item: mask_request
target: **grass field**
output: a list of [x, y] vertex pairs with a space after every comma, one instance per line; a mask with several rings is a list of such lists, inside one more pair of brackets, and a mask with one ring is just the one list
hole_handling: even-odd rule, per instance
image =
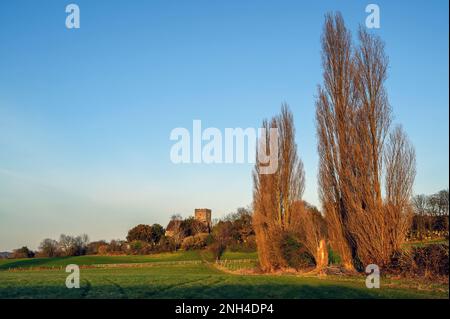
[[[147, 255], [138, 255], [102, 256], [93, 255], [89, 256], [68, 257], [48, 258], [7, 259], [0, 259], [0, 271], [21, 268], [59, 268], [71, 264], [76, 264], [80, 266], [119, 264], [130, 264], [153, 263], [168, 263], [186, 261], [200, 261], [204, 259], [212, 261], [212, 257], [207, 252], [191, 251], [182, 252], [166, 253]], [[222, 258], [227, 260], [250, 259], [257, 260], [257, 253], [255, 252], [248, 253], [238, 252], [225, 252]]]
[[431, 239], [433, 240], [419, 241], [414, 241], [405, 243], [404, 246], [405, 248], [418, 247], [423, 247], [432, 244], [444, 244], [448, 246], [449, 244], [449, 240], [445, 239]]
[[[381, 289], [366, 289], [364, 276], [339, 278], [331, 276], [325, 278], [285, 275], [243, 275], [227, 273], [218, 269], [211, 263], [205, 262], [210, 256], [197, 252], [181, 252], [146, 256], [87, 256], [64, 258], [45, 258], [33, 260], [10, 260], [0, 262], [0, 298], [448, 298], [448, 289], [445, 285], [419, 286], [413, 282], [382, 279]], [[81, 289], [68, 289], [65, 285], [66, 274], [63, 266], [71, 263], [82, 265], [99, 265], [98, 268], [81, 269]], [[231, 261], [255, 259], [256, 253], [226, 253], [224, 257]], [[102, 265], [123, 264], [124, 267], [102, 267]], [[56, 267], [53, 269], [39, 269], [26, 267]], [[134, 264], [146, 263], [141, 267]], [[192, 264], [186, 261], [197, 261]], [[133, 266], [126, 268], [125, 264]]]
[[109, 264], [124, 264], [145, 263], [168, 262], [186, 261], [195, 260], [202, 260], [199, 251], [188, 251], [186, 252], [165, 253], [149, 255], [138, 255], [102, 256], [93, 255], [89, 256], [68, 257], [48, 258], [11, 259], [0, 260], [0, 270], [5, 270], [19, 268], [42, 267], [42, 268], [63, 267], [70, 264], [75, 264], [82, 266]]

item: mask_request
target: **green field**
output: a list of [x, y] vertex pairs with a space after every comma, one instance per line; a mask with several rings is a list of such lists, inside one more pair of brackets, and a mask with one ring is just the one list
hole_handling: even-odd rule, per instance
[[34, 268], [38, 267], [41, 268], [64, 267], [70, 264], [76, 264], [80, 266], [118, 264], [152, 263], [161, 262], [172, 262], [198, 260], [202, 260], [199, 251], [190, 251], [186, 252], [167, 253], [148, 255], [139, 255], [101, 256], [94, 255], [90, 256], [67, 257], [51, 258], [39, 258], [17, 259], [8, 259], [0, 260], [0, 270], [5, 270], [17, 268]]
[[[130, 264], [153, 263], [169, 263], [187, 261], [200, 261], [204, 259], [212, 262], [212, 257], [206, 252], [192, 251], [167, 253], [147, 255], [131, 255], [109, 256], [99, 256], [95, 255], [87, 256], [69, 257], [47, 258], [8, 259], [0, 259], [0, 270], [8, 270], [20, 268], [60, 268], [70, 264], [76, 264], [80, 266], [105, 265], [116, 264]], [[222, 258], [228, 260], [247, 259], [257, 259], [257, 253], [229, 252], [225, 252]]]
[[449, 244], [449, 240], [447, 239], [432, 239], [432, 240], [408, 242], [404, 244], [404, 248], [421, 247], [422, 247], [433, 244], [443, 244], [448, 246]]
[[[419, 286], [413, 282], [382, 279], [381, 289], [366, 289], [364, 276], [339, 278], [331, 276], [325, 278], [285, 275], [241, 275], [221, 271], [208, 261], [209, 255], [198, 252], [181, 252], [146, 256], [87, 256], [64, 258], [49, 258], [0, 261], [0, 298], [448, 298], [448, 289], [445, 285]], [[68, 289], [65, 285], [66, 274], [63, 266], [71, 263], [88, 266], [99, 265], [95, 268], [81, 268], [81, 289]], [[244, 258], [246, 262], [257, 257], [255, 253], [226, 253], [224, 257], [232, 264], [239, 263]]]

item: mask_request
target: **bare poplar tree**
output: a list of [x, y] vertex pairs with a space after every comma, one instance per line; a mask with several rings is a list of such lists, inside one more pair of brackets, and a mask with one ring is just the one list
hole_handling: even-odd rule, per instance
[[350, 213], [347, 226], [356, 244], [357, 260], [365, 265], [372, 263], [385, 264], [392, 253], [389, 242], [389, 236], [384, 235], [387, 230], [381, 190], [382, 166], [384, 142], [391, 122], [391, 110], [384, 85], [387, 75], [388, 60], [384, 53], [384, 44], [379, 38], [369, 34], [361, 28], [359, 34], [359, 46], [355, 52], [354, 59], [355, 70], [353, 80], [356, 91], [356, 107], [352, 126], [350, 168], [346, 173], [346, 182], [343, 189], [346, 205]]
[[357, 245], [357, 258], [364, 265], [374, 263], [380, 266], [384, 266], [388, 264], [394, 252], [400, 249], [406, 235], [412, 215], [411, 195], [415, 174], [415, 157], [414, 152], [401, 128], [397, 127], [390, 135], [389, 141], [380, 157], [384, 157], [386, 169], [385, 178], [386, 197], [383, 204], [379, 207], [375, 192], [371, 193], [370, 187], [375, 187], [370, 182], [365, 180], [370, 175], [364, 174], [369, 168], [363, 165], [354, 168], [361, 171], [359, 195], [362, 201], [360, 207], [353, 205], [348, 220], [348, 226]]
[[356, 120], [357, 133], [356, 138], [360, 137], [357, 145], [361, 145], [362, 154], [359, 154], [365, 163], [367, 174], [365, 174], [368, 191], [366, 197], [374, 209], [378, 209], [382, 206], [381, 181], [382, 161], [384, 142], [389, 130], [391, 119], [391, 108], [389, 104], [384, 84], [387, 77], [388, 59], [384, 52], [384, 44], [380, 38], [368, 34], [364, 29], [360, 28], [359, 35], [360, 45], [355, 55], [355, 62], [356, 68], [354, 82], [357, 89], [358, 105], [358, 116]]
[[386, 232], [386, 236], [388, 236], [390, 245], [389, 250], [392, 252], [400, 249], [410, 225], [413, 211], [411, 200], [412, 193], [412, 189], [416, 173], [416, 160], [414, 147], [410, 143], [401, 126], [397, 126], [391, 133], [389, 138], [389, 142], [386, 148], [384, 156], [386, 168], [386, 182], [385, 186], [386, 190], [385, 216]]
[[[286, 266], [282, 256], [281, 248], [279, 244], [281, 231], [278, 221], [277, 188], [278, 182], [278, 174], [261, 174], [261, 165], [257, 158], [253, 174], [254, 185], [253, 196], [253, 208], [254, 206], [253, 223], [254, 227], [259, 259], [262, 270], [269, 272], [282, 267]], [[269, 151], [270, 137], [269, 130], [278, 127], [274, 117], [270, 122], [264, 121], [262, 127], [264, 130], [262, 134], [265, 134], [265, 139], [261, 138], [261, 143], [258, 147]]]
[[319, 193], [328, 226], [328, 233], [331, 244], [341, 257], [344, 266], [349, 269], [353, 268], [352, 260], [355, 250], [355, 246], [347, 227], [348, 209], [343, 192], [346, 188], [348, 172], [351, 171], [351, 143], [354, 118], [356, 106], [353, 80], [355, 67], [352, 58], [351, 35], [345, 26], [341, 15], [326, 15], [322, 41], [322, 60], [324, 81], [323, 86], [319, 86], [316, 104], [316, 113], [319, 161]]
[[260, 263], [263, 270], [271, 271], [288, 266], [281, 248], [281, 242], [285, 233], [291, 230], [291, 226], [298, 215], [295, 210], [295, 203], [301, 199], [304, 188], [304, 175], [303, 164], [298, 155], [295, 140], [295, 129], [292, 114], [287, 105], [283, 103], [280, 115], [274, 118], [270, 122], [264, 121], [263, 126], [266, 136], [266, 145], [258, 145], [269, 150], [269, 128], [278, 128], [278, 152], [277, 156], [278, 162], [278, 170], [272, 174], [261, 174], [261, 163], [256, 162], [253, 174], [254, 182], [253, 202], [254, 210], [253, 219]]
[[[413, 168], [409, 170], [401, 165], [414, 166], [412, 153], [406, 147], [404, 135], [397, 129], [393, 132], [386, 150], [387, 154], [398, 146], [393, 141], [402, 145], [399, 159], [394, 163], [386, 160], [386, 200], [382, 199], [383, 156], [385, 152], [385, 141], [391, 122], [391, 110], [384, 85], [387, 75], [388, 59], [384, 52], [384, 45], [380, 38], [368, 33], [362, 28], [359, 32], [359, 46], [352, 51], [351, 37], [345, 26], [340, 13], [333, 16], [327, 15], [322, 40], [324, 79], [323, 87], [319, 87], [316, 109], [319, 157], [320, 161], [319, 180], [320, 196], [328, 225], [328, 233], [332, 247], [338, 252], [346, 268], [360, 267], [372, 263], [383, 265], [388, 263], [393, 252], [398, 248], [406, 233], [404, 216], [409, 202], [409, 193], [405, 191], [406, 186], [412, 187], [414, 178], [410, 179]], [[404, 185], [398, 185], [397, 175], [402, 176]]]

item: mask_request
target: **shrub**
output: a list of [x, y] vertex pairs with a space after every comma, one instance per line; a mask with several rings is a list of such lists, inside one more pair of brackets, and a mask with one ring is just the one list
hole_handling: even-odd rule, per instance
[[184, 238], [182, 242], [181, 247], [184, 250], [189, 250], [193, 248], [194, 244], [194, 236], [188, 236]]
[[205, 233], [200, 233], [193, 236], [189, 236], [184, 239], [182, 243], [181, 248], [184, 250], [189, 250], [200, 249], [206, 247], [209, 236], [209, 234]]
[[100, 245], [97, 250], [97, 254], [100, 255], [107, 255], [108, 253], [108, 245], [106, 244], [102, 244], [104, 245]]
[[413, 259], [419, 273], [424, 275], [428, 277], [443, 276], [449, 276], [449, 246], [442, 244], [431, 244], [423, 247], [415, 247], [413, 250]]
[[100, 247], [103, 246], [107, 246], [107, 245], [106, 241], [102, 240], [98, 241], [92, 242], [87, 245], [87, 254], [90, 255], [100, 254], [99, 251]]
[[139, 224], [128, 231], [128, 234], [126, 238], [128, 242], [137, 241], [141, 241], [152, 242], [152, 227], [149, 225]]
[[215, 242], [209, 246], [208, 247], [209, 250], [212, 254], [215, 259], [216, 260], [220, 260], [227, 247], [226, 246], [223, 242]]
[[292, 236], [287, 236], [283, 239], [282, 244], [283, 257], [287, 262], [288, 266], [297, 269], [303, 269], [313, 267], [315, 266], [314, 256], [312, 256], [302, 244]]
[[403, 250], [394, 253], [389, 264], [385, 270], [389, 273], [407, 275], [414, 275], [415, 270], [415, 266], [413, 256], [413, 251], [407, 250]]
[[13, 250], [12, 257], [13, 258], [33, 258], [35, 255], [36, 254], [32, 251], [28, 249], [29, 248], [25, 246], [21, 247], [21, 248]]
[[244, 241], [232, 240], [228, 243], [227, 248], [229, 250], [235, 252], [252, 252], [256, 251], [256, 240], [255, 235], [249, 235]]
[[432, 244], [422, 247], [414, 247], [410, 250], [405, 250], [395, 253], [391, 259], [391, 263], [387, 269], [387, 272], [409, 276], [424, 276], [428, 278], [443, 277], [449, 275], [449, 249], [447, 245], [441, 244]]
[[214, 243], [215, 242], [214, 237], [211, 233], [210, 233], [206, 239], [206, 245], [208, 246]]
[[194, 236], [203, 233], [207, 233], [209, 230], [208, 226], [207, 226], [202, 222], [198, 220], [197, 220], [193, 217], [189, 217], [181, 222], [180, 227], [185, 237]]
[[122, 240], [111, 240], [108, 246], [108, 253], [111, 254], [116, 254], [114, 255], [126, 253], [128, 249], [126, 242]]
[[333, 250], [330, 245], [327, 245], [328, 251], [328, 258], [329, 264], [336, 265], [340, 265], [341, 263], [341, 258], [338, 253]]
[[151, 248], [152, 248], [150, 244], [144, 241], [136, 240], [129, 243], [130, 246], [129, 251], [129, 252], [134, 255], [141, 255], [148, 254], [151, 252]]
[[154, 249], [155, 252], [167, 252], [176, 251], [177, 249], [177, 244], [175, 239], [171, 237], [167, 237], [163, 235], [160, 240], [158, 244]]

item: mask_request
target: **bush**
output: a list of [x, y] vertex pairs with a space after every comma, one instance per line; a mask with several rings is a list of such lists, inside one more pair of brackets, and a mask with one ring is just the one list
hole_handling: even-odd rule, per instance
[[206, 247], [208, 241], [209, 235], [208, 233], [200, 233], [193, 236], [189, 236], [184, 239], [180, 247], [184, 250], [189, 250], [200, 249]]
[[97, 254], [100, 255], [108, 255], [108, 248], [109, 248], [107, 244], [102, 244], [104, 245], [100, 245], [97, 250]]
[[449, 275], [449, 249], [447, 245], [441, 244], [431, 244], [423, 247], [414, 247], [410, 250], [405, 250], [394, 254], [387, 271], [391, 273], [413, 276], [424, 276], [428, 278], [443, 277]]
[[415, 247], [413, 250], [413, 259], [419, 273], [424, 275], [428, 277], [443, 276], [449, 276], [449, 246], [442, 244], [432, 244], [422, 247]]
[[152, 248], [150, 244], [144, 241], [136, 240], [129, 243], [130, 247], [129, 250], [131, 254], [136, 255], [143, 255], [148, 254], [151, 252]]
[[302, 269], [314, 267], [315, 263], [314, 256], [307, 252], [306, 248], [297, 240], [291, 236], [286, 236], [282, 242], [282, 249], [284, 258], [287, 262], [289, 267], [297, 269]]
[[193, 216], [181, 221], [180, 227], [182, 231], [184, 237], [188, 237], [197, 235], [202, 233], [206, 233], [210, 231], [207, 225], [200, 221], [195, 219]]
[[107, 243], [103, 240], [98, 241], [92, 242], [87, 245], [87, 254], [90, 255], [100, 254], [99, 249], [103, 246], [107, 246]]
[[435, 231], [443, 232], [448, 231], [449, 227], [449, 216], [435, 216], [433, 222], [432, 229]]
[[338, 253], [333, 250], [330, 245], [327, 245], [328, 251], [328, 260], [329, 264], [334, 265], [340, 265], [341, 263], [341, 258]]
[[159, 242], [153, 249], [154, 252], [159, 252], [157, 253], [163, 252], [167, 252], [176, 251], [177, 247], [176, 243], [174, 239], [170, 237], [167, 237], [163, 235], [160, 240]]
[[121, 240], [111, 240], [108, 246], [108, 253], [111, 254], [116, 255], [126, 253], [128, 249], [126, 242]]
[[29, 248], [25, 246], [21, 247], [21, 248], [13, 250], [12, 257], [12, 258], [16, 259], [17, 258], [33, 258], [35, 255], [36, 254], [32, 251], [28, 249]]
[[387, 267], [386, 271], [389, 273], [395, 274], [410, 275], [414, 275], [415, 270], [415, 266], [413, 256], [413, 251], [407, 250], [401, 250], [403, 251], [395, 252], [391, 258], [390, 264]]
[[249, 235], [244, 242], [237, 241], [233, 241], [228, 245], [228, 249], [231, 251], [236, 252], [252, 252], [256, 251], [256, 242], [255, 235]]
[[209, 246], [208, 247], [209, 251], [210, 251], [215, 259], [216, 260], [220, 260], [227, 247], [226, 246], [224, 243], [220, 242], [215, 242]]
[[139, 224], [128, 231], [128, 234], [126, 238], [128, 242], [139, 241], [145, 241], [149, 243], [152, 242], [152, 226], [149, 225]]
[[188, 236], [184, 238], [181, 245], [181, 249], [186, 250], [191, 250], [194, 245], [194, 236]]

